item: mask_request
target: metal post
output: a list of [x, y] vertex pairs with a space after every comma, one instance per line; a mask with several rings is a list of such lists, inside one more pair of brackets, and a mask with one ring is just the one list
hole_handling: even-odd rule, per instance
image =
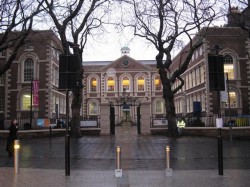
[[141, 134], [141, 120], [140, 107], [141, 107], [140, 104], [137, 106], [137, 130], [138, 134]]
[[170, 150], [169, 146], [166, 146], [166, 169], [169, 169], [170, 167], [170, 157], [169, 159], [170, 155], [169, 152], [170, 154]]
[[166, 176], [172, 176], [172, 169], [170, 167], [170, 147], [168, 146], [166, 146]]
[[230, 142], [232, 142], [232, 128], [231, 113], [230, 99], [229, 84], [228, 73], [226, 73], [226, 78], [227, 86], [228, 98], [228, 102], [229, 116], [229, 121], [230, 123], [229, 122], [230, 128]]
[[18, 140], [14, 140], [14, 168], [15, 174], [18, 174], [19, 172], [19, 155], [20, 145], [20, 141]]
[[115, 177], [122, 177], [121, 161], [121, 148], [122, 147], [118, 146], [116, 148], [116, 164]]
[[32, 109], [33, 105], [33, 79], [32, 77], [31, 84], [31, 92], [30, 105], [30, 125], [32, 128], [32, 123], [33, 111], [33, 107]]
[[120, 146], [117, 146], [116, 149], [116, 169], [121, 169], [121, 150]]
[[50, 133], [50, 139], [52, 136], [52, 127], [50, 125], [49, 129]]
[[219, 175], [223, 175], [223, 146], [222, 141], [221, 128], [218, 128], [218, 167]]
[[67, 89], [66, 91], [66, 127], [65, 144], [65, 175], [68, 176], [70, 175], [70, 146], [69, 129], [69, 98], [68, 100], [69, 94]]

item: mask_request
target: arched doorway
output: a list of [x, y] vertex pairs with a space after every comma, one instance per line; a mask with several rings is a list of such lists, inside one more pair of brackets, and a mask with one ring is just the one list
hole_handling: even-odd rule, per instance
[[[140, 103], [136, 104], [133, 104], [124, 102], [123, 104], [119, 104], [115, 105], [111, 103], [110, 104], [110, 134], [113, 135], [115, 134], [116, 130], [116, 128], [123, 128], [124, 126], [129, 127], [127, 126], [132, 126], [131, 115], [134, 115], [132, 114], [131, 113], [132, 108], [134, 112], [136, 111], [137, 114], [135, 119], [134, 120], [133, 125], [134, 123], [133, 128], [135, 132], [137, 131], [137, 134], [141, 134], [141, 129], [140, 131], [141, 126], [140, 121], [141, 116], [140, 111]], [[119, 113], [121, 114], [120, 116], [120, 120], [116, 120], [116, 114], [115, 110], [118, 109]], [[119, 107], [115, 109], [115, 106]], [[119, 124], [121, 125], [117, 125], [117, 123]], [[135, 107], [133, 108], [131, 107]], [[136, 129], [137, 126], [137, 130]]]
[[122, 107], [122, 121], [125, 122], [130, 122], [131, 119], [130, 114], [130, 106], [128, 104], [124, 104]]

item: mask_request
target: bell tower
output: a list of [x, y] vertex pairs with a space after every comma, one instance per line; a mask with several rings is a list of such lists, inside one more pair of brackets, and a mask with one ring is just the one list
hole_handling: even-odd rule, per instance
[[121, 48], [121, 56], [125, 55], [130, 56], [130, 51], [129, 47], [125, 46]]

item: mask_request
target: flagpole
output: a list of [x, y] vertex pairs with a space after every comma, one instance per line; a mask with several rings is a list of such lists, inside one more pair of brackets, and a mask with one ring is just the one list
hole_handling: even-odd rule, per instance
[[32, 112], [33, 114], [32, 108], [33, 102], [32, 104], [33, 98], [33, 77], [31, 80], [31, 92], [30, 105], [30, 127], [32, 127]]

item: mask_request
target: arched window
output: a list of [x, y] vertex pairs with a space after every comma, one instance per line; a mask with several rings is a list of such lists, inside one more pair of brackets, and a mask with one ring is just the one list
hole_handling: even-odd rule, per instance
[[34, 62], [32, 58], [27, 58], [24, 62], [23, 77], [24, 82], [28, 82], [32, 80], [34, 75]]
[[124, 77], [123, 78], [122, 83], [122, 87], [123, 91], [129, 91], [130, 89], [130, 79], [126, 76]]
[[22, 93], [21, 98], [20, 102], [21, 100], [20, 106], [21, 104], [21, 110], [30, 110], [31, 104], [31, 93], [29, 92], [25, 92], [23, 93]]
[[139, 78], [138, 76], [137, 83], [137, 90], [140, 91], [145, 91], [145, 81], [144, 77], [140, 76]]
[[164, 104], [163, 100], [157, 100], [155, 104], [155, 113], [158, 114], [163, 114], [164, 112]]
[[97, 115], [98, 114], [99, 106], [97, 102], [93, 101], [89, 103], [89, 115]]
[[228, 75], [228, 79], [231, 80], [235, 79], [234, 74], [234, 65], [232, 56], [228, 54], [224, 55], [224, 73], [227, 73]]
[[162, 86], [161, 88], [161, 83], [160, 76], [156, 76], [158, 77], [155, 77], [154, 82], [154, 90], [157, 91], [161, 90]]
[[107, 91], [110, 92], [114, 92], [115, 90], [115, 81], [113, 77], [108, 77], [107, 82]]
[[97, 81], [95, 77], [94, 77], [90, 79], [90, 92], [97, 92]]

